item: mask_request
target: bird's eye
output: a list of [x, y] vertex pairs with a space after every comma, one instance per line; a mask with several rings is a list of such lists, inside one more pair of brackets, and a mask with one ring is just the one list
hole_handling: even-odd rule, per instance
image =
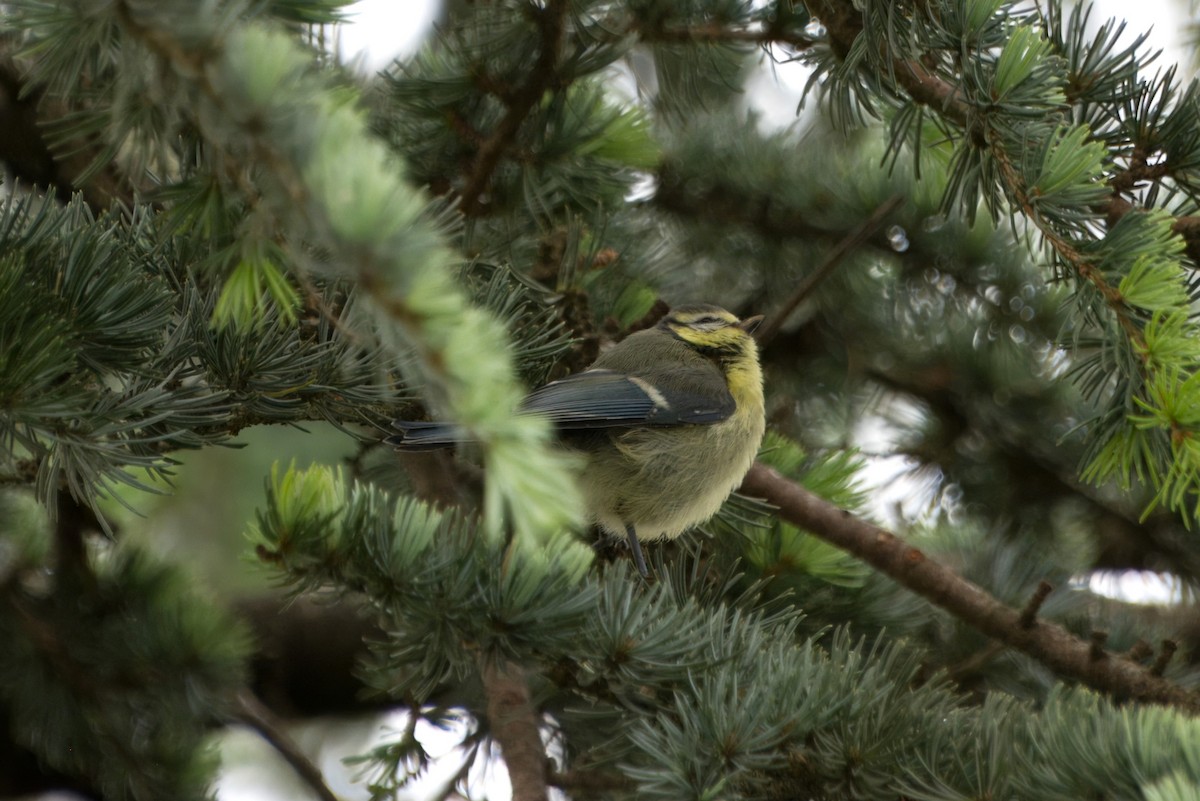
[[693, 320], [691, 324], [695, 326], [705, 327], [716, 326], [725, 323], [723, 319], [714, 315], [705, 315]]

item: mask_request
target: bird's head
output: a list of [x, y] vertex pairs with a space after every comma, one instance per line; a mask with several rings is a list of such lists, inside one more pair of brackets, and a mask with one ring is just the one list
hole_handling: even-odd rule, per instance
[[751, 333], [763, 318], [759, 315], [742, 320], [730, 312], [715, 305], [697, 304], [677, 307], [659, 322], [658, 326], [674, 336], [699, 350], [719, 354], [739, 354], [755, 347]]

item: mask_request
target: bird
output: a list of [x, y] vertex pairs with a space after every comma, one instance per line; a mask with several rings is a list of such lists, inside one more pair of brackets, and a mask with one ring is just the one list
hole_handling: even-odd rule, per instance
[[[671, 539], [711, 518], [742, 480], [755, 459], [765, 428], [763, 378], [753, 333], [762, 315], [742, 319], [715, 304], [690, 304], [674, 308], [653, 327], [634, 333], [602, 353], [587, 369], [535, 389], [521, 402], [519, 413], [543, 416], [554, 425], [564, 447], [583, 456], [579, 484], [590, 521], [608, 536], [627, 540], [636, 569], [644, 578], [649, 575], [639, 540]], [[468, 439], [466, 431], [453, 423], [398, 420], [391, 425], [402, 432], [384, 440], [398, 451], [422, 451], [453, 446]]]

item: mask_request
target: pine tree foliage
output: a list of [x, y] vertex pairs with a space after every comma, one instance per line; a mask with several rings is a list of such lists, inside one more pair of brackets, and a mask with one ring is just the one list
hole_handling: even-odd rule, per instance
[[208, 728], [227, 717], [235, 692], [244, 684], [249, 642], [242, 626], [195, 592], [181, 572], [129, 547], [104, 553], [87, 577], [66, 575], [62, 569], [52, 571], [37, 518], [22, 512], [20, 500], [7, 493], [0, 501], [6, 519], [4, 563], [6, 610], [0, 621], [5, 652], [0, 664], [0, 698], [14, 739], [40, 756], [50, 768], [65, 774], [86, 777], [103, 797], [117, 799], [206, 798], [215, 760], [207, 744]]
[[[635, 783], [638, 798], [875, 798], [899, 792], [910, 798], [1076, 798], [1116, 791], [1115, 797], [1138, 797], [1153, 786], [1179, 781], [1198, 786], [1195, 720], [1175, 711], [1150, 707], [1122, 710], [1086, 692], [1050, 693], [1040, 708], [997, 695], [982, 706], [968, 705], [941, 680], [919, 681], [920, 655], [905, 646], [852, 640], [844, 629], [828, 638], [792, 607], [770, 612], [759, 606], [760, 592], [729, 593], [731, 577], [700, 575], [679, 563], [655, 587], [633, 582], [624, 564], [582, 577], [564, 562], [505, 569], [503, 552], [478, 548], [474, 527], [413, 500], [392, 498], [378, 489], [345, 482], [327, 467], [275, 472], [254, 532], [260, 551], [295, 589], [337, 588], [366, 594], [380, 610], [385, 636], [375, 646], [367, 681], [375, 690], [402, 699], [436, 697], [435, 689], [471, 677], [477, 659], [512, 658], [544, 670], [539, 694], [548, 725], [566, 744], [565, 763], [578, 773], [616, 767]], [[394, 746], [376, 752], [380, 775], [405, 776], [401, 764], [413, 750]]]
[[[233, 280], [240, 280], [244, 264], [262, 278], [248, 287], [276, 286], [270, 261], [254, 255], [270, 251], [269, 234], [278, 224], [305, 232], [312, 245], [329, 250], [326, 275], [358, 277], [372, 313], [388, 321], [380, 331], [394, 350], [404, 346], [415, 357], [407, 363], [412, 377], [422, 381], [435, 404], [465, 421], [487, 445], [495, 479], [489, 483], [488, 517], [495, 532], [508, 514], [529, 537], [572, 519], [569, 501], [575, 495], [555, 457], [538, 444], [547, 435], [543, 423], [529, 418], [498, 417], [496, 411], [514, 406], [519, 391], [504, 351], [487, 352], [506, 337], [491, 318], [473, 309], [449, 278], [450, 252], [420, 193], [400, 177], [384, 147], [369, 137], [351, 96], [312, 71], [310, 60], [291, 35], [244, 18], [252, 9], [231, 6], [216, 16], [182, 3], [175, 7], [113, 7], [97, 13], [97, 19], [49, 4], [31, 3], [24, 17], [32, 51], [45, 51], [31, 79], [53, 90], [61, 88], [49, 77], [67, 72], [112, 77], [87, 115], [110, 141], [149, 138], [148, 150], [167, 149], [185, 124], [184, 109], [195, 108], [196, 147], [217, 147], [215, 155], [229, 175], [216, 176], [247, 208], [237, 238], [242, 258]], [[93, 50], [95, 64], [79, 64], [79, 49], [52, 47], [81, 26], [108, 32]], [[548, 475], [564, 475], [558, 485], [525, 486], [515, 465], [539, 451]], [[156, 60], [168, 70], [121, 69], [121, 59]], [[136, 81], [162, 81], [154, 86], [126, 83], [122, 76], [137, 72]], [[315, 130], [297, 128], [297, 117], [321, 122]], [[81, 122], [72, 132], [84, 136], [92, 126]], [[135, 175], [156, 166], [130, 164]], [[302, 253], [295, 253], [298, 264], [314, 266]], [[538, 505], [521, 500], [539, 495], [546, 503]], [[206, 63], [192, 63], [194, 53], [205, 53]], [[147, 108], [127, 109], [125, 103], [149, 104]], [[417, 298], [417, 308], [408, 308], [406, 298]], [[212, 192], [211, 182], [202, 181], [199, 188]]]
[[[864, 114], [889, 117], [890, 148], [897, 150], [907, 143], [919, 160], [928, 137], [949, 142], [952, 149], [943, 208], [973, 214], [981, 204], [994, 219], [1019, 214], [1036, 230], [1038, 243], [1060, 274], [1071, 278], [1082, 323], [1075, 335], [1092, 343], [1079, 365], [1083, 383], [1104, 388], [1101, 410], [1088, 423], [1087, 479], [1148, 480], [1157, 490], [1152, 502], [1189, 515], [1195, 513], [1200, 465], [1193, 456], [1195, 331], [1190, 319], [1197, 286], [1181, 259], [1184, 247], [1172, 224], [1194, 212], [1197, 188], [1194, 179], [1197, 107], [1193, 89], [1179, 87], [1172, 70], [1146, 78], [1154, 55], [1133, 45], [1118, 50], [1119, 26], [1108, 24], [1090, 41], [1082, 33], [1087, 12], [987, 1], [959, 5], [956, 13], [929, 13], [916, 7], [902, 11], [888, 4], [864, 8], [857, 31], [838, 31], [855, 42], [845, 60], [828, 51], [813, 56], [819, 69], [829, 74], [828, 102]], [[934, 133], [924, 129], [925, 113], [935, 114]], [[1097, 227], [1108, 220], [1110, 230], [1098, 235]]]
[[[139, 209], [124, 219], [114, 213], [95, 220], [79, 201], [60, 208], [52, 200], [13, 196], [3, 207], [5, 227], [0, 235], [4, 255], [3, 340], [9, 344], [0, 373], [5, 417], [1, 426], [13, 469], [34, 469], [41, 498], [50, 505], [62, 481], [73, 496], [89, 504], [122, 483], [149, 490], [145, 475], [170, 476], [174, 451], [226, 442], [245, 425], [319, 419], [380, 423], [397, 397], [379, 354], [361, 350], [327, 317], [314, 313], [304, 326], [282, 327], [273, 308], [257, 326], [244, 329], [211, 327], [217, 291], [190, 271], [197, 258], [169, 238], [159, 239], [152, 216]], [[332, 290], [311, 299], [326, 306], [337, 301]]]
[[[572, 798], [1188, 798], [1200, 791], [1200, 734], [1189, 712], [1080, 688], [751, 499], [735, 498], [702, 530], [650, 550], [658, 580], [646, 583], [581, 532], [572, 461], [551, 447], [542, 421], [512, 414], [524, 388], [586, 366], [607, 343], [657, 321], [665, 301], [704, 300], [780, 319], [762, 345], [771, 429], [759, 460], [848, 511], [872, 515], [862, 429], [884, 425], [925, 513], [900, 519], [910, 543], [1008, 605], [1092, 641], [1096, 660], [1132, 658], [1152, 679], [1199, 687], [1193, 607], [1160, 614], [1097, 598], [1077, 579], [1101, 568], [1167, 570], [1194, 593], [1200, 554], [1191, 524], [1200, 503], [1200, 392], [1195, 257], [1200, 254], [1198, 94], [1116, 21], [1089, 29], [1087, 6], [983, 0], [907, 3], [837, 0], [507, 0], [451, 3], [425, 48], [366, 81], [344, 71], [311, 26], [336, 23], [346, 3], [333, 0], [182, 2], [19, 0], [4, 5], [0, 91], [12, 79], [40, 117], [31, 132], [60, 165], [54, 189], [24, 184], [24, 162], [0, 134], [0, 154], [14, 175], [0, 208], [0, 442], [0, 716], [11, 739], [45, 766], [105, 798], [203, 797], [213, 769], [205, 732], [237, 718], [254, 647], [217, 601], [115, 531], [104, 511], [165, 486], [189, 451], [233, 444], [247, 426], [329, 421], [363, 444], [348, 466], [275, 467], [250, 533], [255, 557], [288, 593], [330, 597], [379, 621], [359, 675], [374, 703], [408, 709], [410, 726], [359, 761], [374, 797], [393, 798], [430, 765], [415, 725], [469, 720], [462, 743], [473, 760], [500, 747], [514, 777], [529, 766]], [[746, 107], [748, 82], [767, 59], [808, 62], [815, 119], [803, 132], [773, 131]], [[451, 417], [480, 443], [452, 457], [402, 460], [376, 445], [394, 416]], [[497, 709], [496, 680], [517, 676], [529, 710]], [[509, 746], [522, 713], [534, 732], [536, 758], [523, 762]]]

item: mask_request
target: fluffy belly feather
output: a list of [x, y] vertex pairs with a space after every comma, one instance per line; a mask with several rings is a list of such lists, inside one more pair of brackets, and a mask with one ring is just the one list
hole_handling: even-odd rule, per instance
[[[673, 537], [713, 516], [742, 479], [754, 460], [764, 429], [762, 418], [742, 420], [735, 417], [714, 425], [664, 429], [635, 429], [613, 436], [614, 447], [604, 448], [589, 453], [586, 468], [589, 480], [584, 482], [585, 500], [595, 523], [614, 536], [625, 536], [625, 524], [633, 523], [641, 540]], [[697, 461], [695, 453], [708, 454]]]

